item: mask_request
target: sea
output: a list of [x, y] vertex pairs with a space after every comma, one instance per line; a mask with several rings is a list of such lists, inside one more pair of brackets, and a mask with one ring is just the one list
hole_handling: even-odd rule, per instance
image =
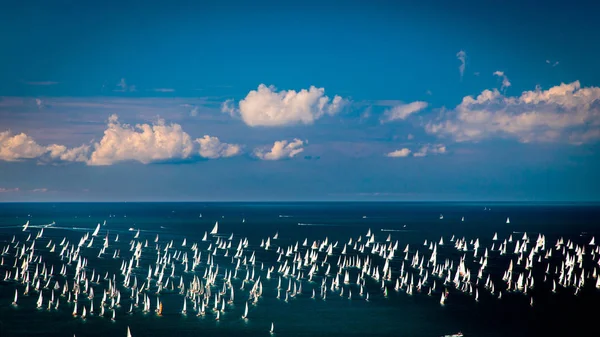
[[[112, 258], [112, 251], [118, 248], [123, 259], [130, 256], [130, 244], [139, 229], [139, 241], [148, 241], [151, 251], [157, 243], [163, 247], [173, 240], [173, 250], [179, 250], [185, 238], [188, 250], [218, 223], [220, 233], [226, 241], [233, 232], [233, 246], [246, 237], [249, 244], [247, 250], [256, 253], [255, 269], [263, 283], [263, 295], [251, 306], [248, 320], [241, 319], [248, 294], [239, 289], [241, 282], [234, 280], [236, 297], [217, 321], [211, 312], [199, 317], [192, 310], [186, 315], [180, 314], [183, 297], [176, 292], [160, 294], [164, 314], [135, 312], [129, 315], [129, 291], [123, 290], [122, 306], [116, 310], [116, 319], [112, 321], [109, 314], [99, 318], [98, 311], [84, 319], [72, 316], [73, 305], [63, 298], [59, 309], [36, 309], [37, 291], [24, 297], [22, 284], [5, 278], [6, 271], [13, 267], [15, 249], [3, 255], [4, 263], [0, 268], [0, 337], [25, 336], [126, 336], [128, 326], [133, 336], [220, 336], [307, 336], [444, 336], [460, 332], [465, 336], [599, 336], [600, 293], [591, 272], [600, 265], [600, 256], [591, 254], [593, 247], [586, 248], [586, 282], [576, 296], [574, 289], [561, 287], [553, 294], [550, 282], [541, 282], [546, 268], [544, 262], [536, 263], [530, 271], [537, 277], [535, 285], [528, 293], [504, 291], [501, 299], [482, 288], [485, 280], [479, 282], [479, 302], [471, 294], [459, 291], [439, 280], [435, 293], [394, 291], [394, 283], [403, 262], [408, 266], [403, 249], [409, 244], [410, 252], [431, 253], [424, 241], [438, 243], [442, 237], [445, 243], [438, 246], [438, 260], [474, 260], [472, 251], [462, 252], [455, 249], [452, 239], [480, 240], [481, 247], [491, 247], [495, 233], [501, 241], [512, 235], [517, 241], [525, 232], [533, 241], [541, 235], [545, 236], [547, 249], [552, 249], [559, 238], [586, 246], [594, 235], [600, 243], [600, 204], [550, 203], [330, 202], [256, 203], [0, 203], [0, 249], [26, 240], [29, 232], [34, 235], [46, 224], [42, 238], [37, 240], [36, 249], [48, 265], [54, 265], [55, 275], [63, 262], [45, 246], [49, 239], [57, 244], [64, 238], [73, 243], [105, 221], [93, 249], [82, 248], [81, 255], [89, 259], [87, 268], [101, 274], [116, 274], [118, 282], [124, 279], [119, 270], [122, 260]], [[303, 241], [340, 242], [328, 261], [334, 264], [339, 260], [341, 246], [352, 238], [365, 240], [369, 230], [379, 242], [398, 242], [399, 248], [391, 261], [393, 273], [391, 281], [385, 283], [389, 293], [383, 294], [381, 281], [367, 279], [365, 289], [370, 295], [369, 301], [358, 295], [357, 272], [351, 275], [353, 285], [342, 285], [353, 292], [353, 299], [331, 291], [325, 300], [311, 297], [312, 288], [319, 289], [320, 279], [302, 281], [304, 292], [286, 301], [277, 298], [278, 273], [274, 272], [271, 280], [265, 277], [268, 267], [277, 265], [277, 247], [284, 249], [299, 244], [301, 253]], [[498, 289], [503, 289], [501, 278], [512, 260], [516, 262], [518, 256], [510, 252], [505, 257], [491, 251], [486, 274], [490, 274]], [[144, 280], [150, 263], [156, 261], [156, 253], [145, 253], [145, 264], [135, 272]], [[107, 256], [97, 257], [102, 238], [108, 234], [110, 240]], [[231, 266], [231, 257], [220, 257], [214, 260], [223, 270]], [[444, 305], [440, 304], [441, 288], [446, 288], [449, 294]], [[260, 247], [260, 243], [271, 236], [270, 252]], [[106, 280], [95, 286], [96, 295], [108, 286]], [[20, 294], [18, 306], [11, 305], [16, 287]], [[27, 233], [21, 229], [28, 220], [31, 224]], [[472, 283], [476, 280], [477, 268], [473, 268]], [[202, 267], [194, 275], [204, 276]], [[185, 275], [187, 283], [195, 273]], [[118, 233], [120, 242], [113, 242]], [[271, 322], [275, 332], [270, 333]]]

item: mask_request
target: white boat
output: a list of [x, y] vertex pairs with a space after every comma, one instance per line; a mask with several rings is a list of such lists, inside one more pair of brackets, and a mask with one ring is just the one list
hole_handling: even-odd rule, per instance
[[218, 232], [218, 222], [217, 220], [211, 232], [209, 233], [212, 235], [216, 235]]
[[510, 220], [509, 217], [507, 217], [506, 222], [506, 224], [510, 224]]
[[129, 326], [127, 328], [127, 337], [132, 337], [132, 336]]
[[12, 304], [15, 305], [17, 305], [18, 295], [18, 291], [16, 288], [15, 291], [14, 300]]
[[97, 226], [92, 234], [93, 237], [97, 236], [99, 232], [100, 228], [101, 225], [98, 222]]
[[245, 305], [245, 310], [243, 315], [242, 317], [243, 319], [247, 319], [248, 311], [248, 306], [247, 301]]
[[28, 229], [29, 223], [29, 219], [23, 226], [23, 231], [26, 231]]
[[274, 332], [274, 324], [272, 321], [270, 332], [272, 335]]
[[440, 214], [439, 219], [442, 220], [443, 218], [443, 214]]
[[459, 332], [454, 334], [443, 335], [442, 337], [461, 337], [465, 336], [461, 333], [463, 332]]

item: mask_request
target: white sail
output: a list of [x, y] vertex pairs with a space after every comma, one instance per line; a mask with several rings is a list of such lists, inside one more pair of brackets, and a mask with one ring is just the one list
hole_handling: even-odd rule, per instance
[[19, 290], [15, 289], [15, 293], [14, 298], [13, 305], [16, 305], [17, 304], [18, 296], [18, 291]]
[[94, 236], [94, 237], [98, 235], [100, 228], [101, 225], [98, 223], [96, 228], [93, 233], [92, 236]]
[[214, 235], [218, 233], [218, 221], [216, 221], [214, 226], [211, 232], [209, 233], [212, 235]]
[[248, 314], [248, 304], [246, 301], [244, 315], [243, 314], [242, 318], [246, 319]]
[[129, 326], [127, 328], [127, 337], [132, 337], [132, 336]]
[[510, 220], [509, 217], [507, 217], [506, 222], [506, 224], [510, 224]]
[[23, 226], [23, 231], [26, 231], [28, 229], [29, 223], [29, 219]]
[[272, 321], [270, 332], [272, 335], [274, 332], [274, 324]]

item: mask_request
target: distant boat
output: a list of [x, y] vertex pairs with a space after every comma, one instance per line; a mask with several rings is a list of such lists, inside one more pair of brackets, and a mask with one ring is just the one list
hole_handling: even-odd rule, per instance
[[217, 220], [211, 232], [209, 233], [212, 235], [216, 235], [218, 232], [218, 222]]
[[246, 302], [245, 306], [245, 310], [243, 315], [242, 317], [243, 319], [247, 319], [248, 311], [248, 303]]
[[463, 332], [458, 332], [458, 333], [446, 335], [441, 336], [443, 337], [461, 337], [465, 336], [461, 333]]
[[442, 213], [441, 215], [440, 213], [439, 219], [442, 220], [444, 218]]
[[465, 218], [464, 219], [464, 215], [461, 219], [462, 222], [464, 222]]
[[15, 305], [17, 305], [18, 295], [18, 291], [16, 288], [15, 291], [14, 300], [12, 304]]
[[94, 237], [98, 235], [100, 228], [101, 224], [100, 226], [100, 223], [98, 223], [97, 226], [92, 235]]
[[506, 224], [510, 224], [510, 220], [509, 217], [507, 217], [506, 222]]
[[132, 336], [129, 326], [127, 328], [127, 337], [132, 337]]
[[29, 219], [23, 226], [23, 231], [26, 231], [28, 228], [30, 221], [29, 223]]
[[272, 335], [274, 332], [274, 324], [272, 321], [270, 332]]

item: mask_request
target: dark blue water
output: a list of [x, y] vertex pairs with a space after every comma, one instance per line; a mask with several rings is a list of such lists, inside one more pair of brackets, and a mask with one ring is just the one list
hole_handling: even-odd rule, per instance
[[[21, 242], [27, 237], [20, 227], [28, 220], [33, 227], [55, 222], [54, 228], [46, 228], [38, 246], [45, 260], [57, 268], [62, 263], [43, 250], [49, 238], [58, 243], [64, 236], [74, 242], [106, 219], [107, 225], [102, 228], [101, 237], [108, 231], [111, 238], [119, 232], [122, 257], [128, 254], [128, 244], [135, 234], [129, 228], [141, 229], [140, 239], [152, 242], [158, 233], [163, 244], [173, 239], [177, 248], [186, 237], [189, 247], [219, 220], [220, 232], [227, 236], [234, 232], [234, 247], [240, 238], [247, 237], [259, 263], [273, 265], [277, 256], [258, 247], [262, 239], [279, 232], [279, 240], [274, 240], [274, 246], [286, 247], [297, 242], [328, 239], [342, 243], [365, 234], [370, 228], [379, 242], [388, 236], [399, 241], [400, 250], [392, 262], [393, 269], [398, 270], [404, 256], [402, 250], [406, 244], [425, 252], [424, 240], [439, 240], [442, 235], [447, 243], [438, 253], [457, 260], [461, 256], [449, 242], [451, 236], [479, 239], [483, 246], [491, 246], [493, 233], [504, 239], [512, 234], [518, 239], [525, 231], [533, 240], [540, 233], [546, 235], [548, 248], [561, 236], [580, 244], [587, 243], [594, 234], [600, 239], [600, 207], [596, 205], [553, 204], [394, 203], [32, 203], [0, 203], [0, 248], [7, 245], [15, 234]], [[357, 297], [349, 300], [330, 293], [325, 301], [309, 297], [314, 285], [304, 283], [304, 294], [286, 302], [276, 299], [277, 276], [270, 280], [263, 279], [265, 290], [257, 305], [251, 308], [251, 319], [244, 321], [240, 319], [245, 301], [242, 294], [217, 322], [213, 316], [180, 315], [182, 297], [177, 294], [163, 294], [164, 314], [161, 318], [153, 314], [127, 314], [128, 302], [118, 311], [116, 321], [93, 316], [85, 320], [71, 317], [72, 305], [63, 301], [59, 310], [35, 310], [37, 294], [20, 298], [18, 307], [10, 306], [16, 283], [2, 281], [6, 270], [12, 268], [12, 256], [5, 256], [7, 263], [0, 267], [0, 336], [125, 336], [128, 325], [135, 336], [269, 336], [270, 323], [275, 322], [277, 336], [437, 336], [461, 331], [467, 336], [599, 336], [596, 320], [600, 292], [590, 280], [576, 297], [571, 289], [561, 289], [555, 294], [550, 293], [547, 285], [539, 283], [532, 291], [536, 305], [529, 307], [529, 297], [516, 293], [504, 293], [502, 300], [480, 291], [480, 302], [475, 302], [472, 297], [449, 288], [450, 296], [444, 307], [439, 304], [439, 295], [397, 293], [390, 282], [388, 296], [384, 297], [377, 282], [366, 282], [372, 300], [367, 302]], [[122, 260], [96, 259], [98, 248], [82, 252], [97, 271], [117, 273]], [[500, 279], [512, 256], [491, 256], [488, 271]], [[230, 259], [222, 257], [219, 262], [225, 265]], [[599, 266], [589, 264], [587, 271]], [[510, 217], [511, 223], [505, 224], [506, 217]]]

